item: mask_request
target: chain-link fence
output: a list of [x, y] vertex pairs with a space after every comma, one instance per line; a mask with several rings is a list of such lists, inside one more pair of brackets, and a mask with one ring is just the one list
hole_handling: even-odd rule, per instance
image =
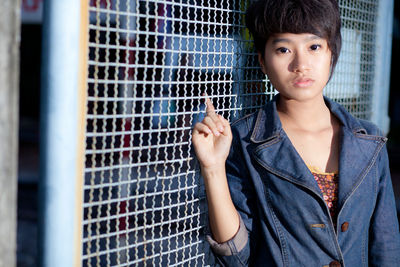
[[[201, 93], [206, 92], [211, 97], [218, 112], [231, 121], [260, 107], [274, 95], [274, 90], [262, 75], [247, 31], [244, 26], [244, 14], [248, 4], [248, 0], [149, 0], [145, 1], [109, 0], [91, 0], [89, 10], [89, 70], [87, 79], [86, 154], [84, 186], [82, 253], [82, 266], [203, 266], [209, 264], [207, 245], [204, 239], [204, 229], [207, 222], [204, 192], [196, 165], [190, 137], [192, 126], [203, 118], [205, 107]], [[371, 116], [373, 81], [375, 73], [376, 23], [379, 1], [340, 0], [343, 31], [343, 48], [334, 76], [325, 93], [339, 102], [357, 117], [367, 119]]]

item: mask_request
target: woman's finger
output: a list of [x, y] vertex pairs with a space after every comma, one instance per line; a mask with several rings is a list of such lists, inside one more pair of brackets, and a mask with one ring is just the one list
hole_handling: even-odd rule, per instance
[[222, 115], [218, 115], [218, 116], [220, 120], [222, 125], [223, 125], [224, 131], [222, 132], [220, 132], [226, 136], [230, 134], [230, 125], [229, 121], [225, 119]]
[[211, 118], [216, 126], [219, 132], [223, 132], [224, 128], [223, 125], [220, 120], [218, 116], [219, 115], [215, 113], [215, 109], [213, 105], [211, 100], [208, 97], [206, 93], [202, 94], [205, 96], [206, 96], [206, 107], [207, 105], [206, 112], [207, 116]]
[[223, 131], [223, 129], [222, 125], [217, 116], [218, 121], [216, 121], [212, 118], [210, 116], [206, 116], [203, 121], [202, 123], [206, 125], [207, 127], [211, 129], [211, 131], [215, 134], [213, 135], [219, 136], [221, 131], [221, 126]]
[[212, 116], [216, 115], [215, 113], [215, 109], [212, 102], [211, 102], [210, 98], [207, 97], [207, 94], [203, 94], [206, 96], [206, 112], [208, 116]]
[[224, 127], [226, 126], [230, 126], [229, 121], [225, 119], [222, 115], [218, 115], [218, 117], [220, 121]]
[[211, 134], [212, 132], [210, 128], [206, 125], [202, 123], [196, 123], [193, 129], [193, 133], [200, 133]]

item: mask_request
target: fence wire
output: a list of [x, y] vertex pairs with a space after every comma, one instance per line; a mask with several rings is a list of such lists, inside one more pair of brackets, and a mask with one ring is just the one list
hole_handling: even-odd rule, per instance
[[[192, 126], [204, 117], [205, 108], [202, 93], [206, 92], [212, 99], [218, 112], [231, 121], [259, 108], [275, 94], [271, 84], [262, 77], [249, 35], [244, 26], [244, 16], [248, 0], [146, 0], [92, 0], [88, 2], [90, 15], [89, 32], [89, 74], [87, 78], [86, 153], [83, 213], [82, 266], [204, 266], [210, 264], [207, 244], [204, 239], [204, 231], [207, 221], [204, 190], [194, 158], [190, 138]], [[375, 33], [378, 1], [340, 0], [343, 31], [343, 49], [333, 78], [325, 93], [342, 104], [357, 117], [369, 119], [371, 114], [371, 99], [374, 73]]]

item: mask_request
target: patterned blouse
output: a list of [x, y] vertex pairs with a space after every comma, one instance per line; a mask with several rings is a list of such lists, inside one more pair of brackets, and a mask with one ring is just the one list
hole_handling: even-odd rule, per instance
[[312, 166], [308, 166], [315, 179], [316, 180], [321, 191], [324, 199], [329, 209], [335, 228], [336, 229], [337, 210], [338, 194], [338, 172], [328, 173], [321, 172], [318, 168]]

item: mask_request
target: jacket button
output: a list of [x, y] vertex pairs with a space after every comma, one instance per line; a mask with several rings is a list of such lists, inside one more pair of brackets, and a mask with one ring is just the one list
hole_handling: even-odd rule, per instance
[[342, 232], [346, 232], [348, 230], [349, 224], [348, 222], [344, 222], [341, 226], [341, 230]]
[[329, 265], [329, 267], [340, 267], [341, 266], [340, 262], [339, 262], [335, 260], [336, 261], [332, 261]]

